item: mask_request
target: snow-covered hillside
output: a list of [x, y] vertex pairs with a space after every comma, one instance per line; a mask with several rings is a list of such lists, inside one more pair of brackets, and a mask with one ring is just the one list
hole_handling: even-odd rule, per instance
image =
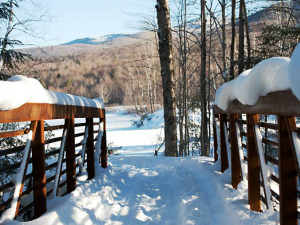
[[90, 37], [79, 39], [74, 40], [67, 43], [61, 44], [64, 45], [81, 44], [97, 45], [101, 44], [114, 40], [118, 38], [127, 37], [132, 37], [135, 35], [123, 34], [109, 34], [111, 35], [107, 35], [100, 37], [98, 37], [94, 38]]
[[[159, 142], [157, 138], [162, 132], [160, 125], [162, 121], [162, 109], [155, 114], [153, 121], [148, 121], [146, 125], [139, 128], [132, 125], [132, 121], [139, 120], [138, 116], [126, 114], [122, 111], [107, 113], [108, 142], [114, 142], [114, 146], [122, 146], [117, 155], [110, 156], [108, 169], [97, 168], [97, 176], [89, 181], [78, 181], [79, 185], [74, 192], [64, 197], [49, 201], [48, 212], [41, 217], [25, 224], [108, 224], [124, 225], [139, 224], [170, 224], [174, 225], [193, 224], [277, 224], [278, 218], [278, 213], [271, 210], [261, 213], [250, 211], [247, 199], [247, 183], [241, 183], [238, 190], [234, 190], [230, 184], [230, 171], [220, 175], [218, 164], [213, 164], [213, 159], [204, 157], [176, 158], [154, 157], [154, 148]], [[21, 224], [14, 221], [6, 224]]]

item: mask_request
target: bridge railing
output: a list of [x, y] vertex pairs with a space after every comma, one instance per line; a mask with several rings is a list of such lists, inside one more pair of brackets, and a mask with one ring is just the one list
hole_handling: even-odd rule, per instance
[[[237, 100], [231, 102], [226, 112], [214, 105], [214, 112], [215, 116], [214, 125], [214, 139], [215, 161], [220, 160], [221, 168], [222, 173], [230, 167], [233, 188], [237, 189], [238, 185], [242, 179], [248, 179], [248, 201], [251, 210], [259, 212], [264, 208], [272, 208], [280, 211], [280, 224], [298, 224], [299, 213], [298, 210], [298, 198], [300, 195], [297, 189], [297, 176], [300, 180], [299, 160], [300, 158], [300, 143], [299, 139], [300, 129], [296, 126], [300, 115], [300, 101], [293, 95], [291, 91], [280, 91], [271, 93], [264, 97], [260, 97], [255, 105], [243, 105]], [[266, 207], [261, 207], [263, 203]]]
[[[105, 116], [105, 109], [89, 107], [33, 103], [28, 103], [18, 108], [8, 111], [0, 111], [0, 125], [5, 125], [19, 122], [24, 125], [28, 124], [27, 128], [0, 132], [0, 144], [13, 137], [17, 140], [22, 137], [26, 139], [26, 145], [6, 148], [6, 147], [0, 149], [0, 161], [9, 163], [0, 165], [0, 176], [2, 176], [0, 191], [1, 195], [0, 202], [0, 215], [9, 217], [13, 212], [14, 218], [21, 217], [26, 220], [38, 217], [47, 211], [47, 200], [57, 196], [62, 196], [73, 191], [76, 187], [76, 177], [81, 174], [85, 174], [85, 168], [87, 173], [87, 179], [92, 179], [95, 175], [95, 165], [100, 163], [104, 169], [107, 165], [106, 125]], [[50, 132], [56, 133], [55, 137], [52, 135], [46, 135]]]

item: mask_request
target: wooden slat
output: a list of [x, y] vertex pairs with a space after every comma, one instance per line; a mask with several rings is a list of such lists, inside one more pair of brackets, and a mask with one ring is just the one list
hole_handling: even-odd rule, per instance
[[227, 114], [223, 114], [221, 115], [220, 116], [220, 131], [221, 149], [221, 172], [223, 173], [227, 170], [229, 166], [228, 159], [227, 149], [226, 140], [225, 130], [224, 126], [227, 122]]
[[75, 126], [73, 127], [82, 127], [86, 125], [86, 123], [77, 123], [73, 125]]
[[257, 114], [251, 116], [253, 128], [254, 138], [255, 136], [256, 150], [259, 157], [260, 167], [260, 173], [262, 181], [261, 181], [264, 193], [264, 196], [266, 196], [265, 200], [266, 204], [266, 207], [269, 208], [271, 199], [268, 199], [267, 196], [267, 189], [269, 189], [268, 183], [263, 182], [268, 179], [266, 171], [263, 171], [262, 169], [262, 165], [267, 165], [265, 164], [266, 162], [265, 157], [263, 152], [261, 153], [260, 154], [259, 147], [263, 148], [262, 143], [260, 147], [260, 144], [257, 140], [261, 137], [256, 136], [258, 135], [261, 136], [260, 130], [259, 132], [258, 130], [259, 134], [256, 134], [256, 126], [260, 127], [259, 126], [259, 115]]
[[[298, 160], [298, 158], [295, 146], [296, 144], [294, 141], [292, 132], [297, 132], [298, 129], [296, 125], [296, 118], [294, 117], [285, 117], [285, 120], [287, 128], [290, 141], [291, 145], [291, 150], [293, 155], [294, 161], [296, 168], [298, 176], [299, 182], [300, 180], [300, 166]], [[298, 137], [297, 137], [298, 139], [300, 138]]]
[[280, 203], [280, 224], [298, 224], [297, 213], [297, 172], [292, 150], [291, 142], [289, 138], [288, 129], [284, 116], [278, 116], [278, 129], [279, 151], [279, 181]]
[[267, 123], [263, 122], [259, 122], [259, 126], [262, 127], [275, 130], [278, 130], [278, 124]]
[[25, 147], [26, 146], [17, 146], [19, 147], [9, 148], [11, 149], [0, 150], [0, 157], [3, 156], [10, 154], [11, 154], [23, 151]]
[[236, 125], [235, 125], [239, 118], [239, 115], [237, 114], [231, 114], [230, 117], [230, 127], [231, 127], [230, 131], [231, 151], [231, 177], [232, 185], [234, 189], [237, 189], [239, 182], [240, 184], [241, 178], [241, 167], [239, 153], [237, 136]]
[[86, 135], [85, 134], [85, 132], [81, 132], [81, 133], [74, 134], [76, 135], [73, 137], [78, 137]]
[[0, 138], [14, 137], [15, 136], [21, 135], [28, 134], [30, 130], [28, 129], [22, 129], [24, 130], [20, 130], [10, 131], [0, 132]]
[[62, 129], [65, 127], [62, 125], [57, 125], [55, 126], [48, 126], [44, 128], [44, 131], [50, 131]]
[[100, 153], [101, 161], [101, 167], [103, 168], [107, 168], [107, 152], [108, 154], [107, 150], [106, 135], [106, 119], [104, 115], [104, 119], [100, 118], [100, 121], [103, 122], [103, 135], [101, 141], [101, 155]]
[[[217, 138], [216, 123], [216, 119], [214, 119], [213, 126], [213, 130], [214, 146], [214, 162], [217, 162], [218, 160], [218, 143]], [[219, 116], [217, 115], [215, 115], [215, 118], [219, 118]]]
[[47, 158], [57, 154], [59, 153], [59, 149], [55, 150], [52, 150], [45, 154], [45, 158], [47, 159]]
[[276, 159], [267, 154], [265, 154], [265, 158], [272, 163], [276, 165], [279, 165], [279, 163], [278, 159]]
[[46, 140], [45, 139], [45, 144], [48, 144], [58, 142], [62, 140], [62, 137], [56, 137], [58, 138], [54, 138]]
[[263, 143], [270, 146], [270, 147], [274, 147], [278, 148], [278, 142], [274, 141], [264, 138], [262, 138], [262, 143]]
[[27, 155], [23, 154], [23, 157], [26, 157], [26, 159], [24, 171], [19, 171], [24, 174], [23, 175], [21, 185], [20, 191], [18, 197], [16, 209], [15, 214], [15, 219], [18, 214], [19, 206], [20, 206], [20, 202], [24, 185], [26, 175], [27, 167], [28, 169], [29, 159], [30, 155], [32, 146], [35, 140], [36, 133], [38, 125], [38, 123], [37, 121], [33, 121], [32, 123], [31, 121], [30, 129], [32, 132], [32, 138], [29, 145], [29, 150]]
[[87, 158], [87, 166], [88, 178], [89, 180], [93, 178], [94, 178], [95, 174], [95, 167], [94, 150], [94, 143], [93, 138], [94, 140], [93, 123], [93, 118], [88, 118], [87, 121], [88, 131], [88, 135], [86, 148]]
[[76, 187], [76, 172], [75, 153], [75, 142], [74, 123], [74, 118], [72, 118], [68, 119], [68, 121], [69, 126], [68, 127], [66, 143], [66, 156], [67, 180], [67, 193], [71, 193]]
[[257, 152], [255, 139], [254, 130], [254, 125], [252, 119], [252, 115], [247, 115], [247, 142], [248, 172], [248, 200], [250, 205], [250, 209], [257, 212], [261, 211], [260, 190], [260, 168], [258, 152]]
[[247, 121], [245, 120], [239, 119], [239, 124], [243, 124], [246, 125], [247, 123]]
[[247, 137], [247, 133], [242, 131], [241, 130], [240, 135], [243, 137]]

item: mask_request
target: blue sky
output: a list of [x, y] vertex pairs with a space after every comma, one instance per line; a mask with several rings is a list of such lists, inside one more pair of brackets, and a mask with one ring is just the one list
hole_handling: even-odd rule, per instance
[[[15, 38], [22, 39], [24, 43], [33, 43], [38, 46], [53, 45], [64, 43], [75, 39], [87, 37], [100, 37], [108, 34], [121, 33], [134, 33], [139, 31], [134, 27], [139, 19], [132, 15], [139, 14], [148, 14], [153, 15], [155, 12], [155, 0], [31, 0], [35, 3], [40, 6], [39, 12], [45, 9], [48, 10], [49, 15], [53, 15], [52, 21], [44, 24], [40, 23], [36, 29], [38, 35], [42, 35], [46, 41], [26, 37], [17, 33], [13, 34]], [[30, 1], [20, 2], [20, 7], [19, 12], [26, 11], [26, 13], [21, 16], [26, 17], [32, 9], [32, 5]]]

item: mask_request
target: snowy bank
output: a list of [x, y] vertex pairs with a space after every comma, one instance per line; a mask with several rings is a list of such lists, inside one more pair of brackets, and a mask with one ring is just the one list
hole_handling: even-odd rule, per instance
[[62, 105], [83, 106], [87, 107], [100, 108], [105, 108], [103, 101], [99, 98], [95, 99], [90, 99], [83, 97], [55, 92], [49, 91], [44, 88], [39, 81], [33, 78], [28, 78], [21, 75], [17, 75], [10, 78], [6, 81], [0, 81], [0, 111], [11, 110], [19, 107], [27, 103], [42, 103]]
[[298, 44], [293, 53], [291, 58], [281, 57], [274, 57], [263, 61], [259, 63], [253, 68], [243, 72], [235, 79], [222, 85], [218, 90], [216, 94], [215, 104], [223, 110], [227, 110], [231, 102], [236, 99], [245, 105], [254, 105], [260, 96], [265, 96], [271, 92], [287, 90], [291, 90], [300, 101], [300, 89], [299, 85], [300, 79], [300, 44]]

